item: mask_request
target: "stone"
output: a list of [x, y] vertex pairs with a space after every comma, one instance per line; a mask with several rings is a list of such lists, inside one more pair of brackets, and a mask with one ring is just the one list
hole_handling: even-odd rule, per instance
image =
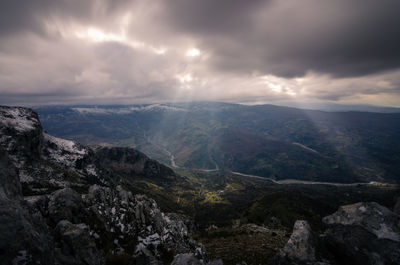
[[292, 259], [304, 261], [315, 261], [315, 250], [314, 237], [312, 233], [311, 228], [307, 221], [301, 220], [297, 220], [294, 225], [293, 232], [289, 240], [285, 246], [282, 250], [282, 255]]
[[269, 261], [269, 265], [287, 265], [291, 264], [306, 265], [328, 265], [329, 263], [325, 260], [323, 260], [316, 255], [316, 249], [318, 245], [318, 241], [315, 237], [308, 222], [304, 220], [297, 220], [294, 225], [292, 234], [286, 245]]
[[328, 225], [358, 226], [363, 228], [377, 237], [377, 239], [386, 239], [397, 242], [400, 242], [400, 229], [399, 225], [400, 217], [385, 207], [373, 202], [365, 203], [361, 202], [359, 203], [353, 204], [340, 207], [338, 211], [331, 215], [323, 218], [323, 222]]
[[62, 264], [77, 264], [100, 265], [105, 263], [104, 257], [103, 257], [101, 252], [96, 248], [96, 245], [93, 239], [89, 234], [89, 229], [87, 225], [82, 223], [80, 224], [73, 224], [66, 220], [61, 220], [57, 225], [55, 229], [55, 233], [56, 239], [58, 243], [59, 249], [58, 255], [57, 257]]
[[400, 216], [395, 214], [385, 207], [373, 202], [361, 202], [354, 204], [341, 206], [338, 211], [331, 215], [323, 218], [323, 221], [328, 227], [321, 239], [326, 248], [330, 250], [338, 263], [343, 264], [400, 264]]
[[202, 265], [204, 264], [202, 260], [200, 260], [192, 253], [185, 253], [183, 254], [179, 254], [175, 256], [173, 262], [172, 261], [171, 265]]
[[73, 223], [78, 223], [82, 215], [82, 210], [84, 206], [82, 199], [80, 194], [70, 188], [66, 188], [54, 192], [49, 196], [50, 200], [48, 206], [48, 213], [53, 224], [57, 224], [61, 220], [68, 220]]

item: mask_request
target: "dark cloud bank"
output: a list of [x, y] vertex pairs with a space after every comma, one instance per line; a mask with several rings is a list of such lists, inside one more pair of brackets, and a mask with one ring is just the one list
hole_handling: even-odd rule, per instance
[[[29, 1], [2, 1], [0, 11], [0, 104], [93, 103], [132, 103], [158, 101], [201, 100], [220, 100], [240, 102], [325, 101], [387, 105], [399, 105], [400, 99], [400, 0], [339, 0], [331, 1], [309, 0], [270, 0], [266, 1], [212, 0], [127, 1], [95, 0], [91, 1], [63, 0], [33, 0]], [[187, 52], [196, 49], [200, 54]]]

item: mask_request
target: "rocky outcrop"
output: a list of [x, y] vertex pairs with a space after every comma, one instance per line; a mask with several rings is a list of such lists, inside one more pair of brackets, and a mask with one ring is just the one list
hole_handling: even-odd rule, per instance
[[166, 183], [171, 180], [179, 177], [170, 169], [132, 149], [99, 149], [98, 153], [74, 142], [50, 136], [42, 130], [37, 114], [31, 110], [23, 108], [0, 107], [0, 262], [6, 264], [103, 264], [123, 258], [129, 264], [162, 264], [171, 263], [176, 255], [189, 255], [207, 265], [208, 260], [203, 246], [192, 239], [189, 230], [184, 221], [179, 215], [162, 213], [155, 201], [144, 195], [134, 194], [127, 190], [128, 184], [121, 175], [128, 172], [128, 178], [141, 177], [156, 178]]
[[269, 263], [272, 264], [344, 264], [353, 265], [358, 264], [362, 265], [367, 264], [400, 264], [400, 216], [394, 213], [385, 207], [373, 202], [363, 202], [350, 205], [342, 206], [334, 214], [324, 217], [323, 221], [327, 228], [324, 233], [317, 237], [313, 235], [310, 227], [306, 221], [296, 221], [291, 237], [286, 245]]
[[340, 207], [338, 211], [331, 215], [324, 218], [323, 221], [328, 227], [322, 238], [324, 243], [333, 253], [338, 262], [342, 264], [400, 264], [400, 216], [392, 212], [388, 209], [374, 202], [369, 203], [357, 203]]
[[170, 215], [162, 213], [157, 206], [156, 202], [143, 195], [134, 195], [120, 187], [113, 189], [95, 185], [90, 187], [88, 194], [81, 195], [68, 187], [48, 195], [29, 197], [24, 201], [1, 200], [0, 205], [7, 207], [0, 216], [0, 259], [11, 262], [15, 260], [22, 260], [22, 252], [26, 261], [39, 261], [45, 264], [105, 264], [105, 256], [111, 256], [124, 254], [129, 261], [138, 264], [159, 264], [170, 263], [176, 254], [190, 254], [205, 265], [208, 261], [203, 247], [192, 239], [184, 222], [175, 214]]
[[72, 141], [55, 137], [43, 131], [37, 113], [30, 109], [13, 107], [6, 107], [0, 106], [0, 148], [7, 152], [18, 172], [24, 195], [33, 195], [48, 194], [53, 191], [68, 187], [83, 191], [88, 189], [91, 185], [96, 184], [106, 186], [112, 186], [138, 179], [143, 179], [151, 181], [166, 187], [177, 180], [185, 182], [185, 178], [178, 175], [172, 170], [132, 148], [114, 147], [100, 147], [92, 149]]
[[85, 223], [77, 224], [73, 224], [66, 220], [61, 220], [55, 228], [55, 236], [58, 247], [57, 260], [62, 264], [81, 264], [100, 265], [105, 263], [105, 260], [98, 248], [97, 248], [93, 237], [90, 236], [89, 232], [89, 228]]
[[59, 189], [67, 187], [72, 187], [78, 189], [87, 189], [90, 185], [102, 183], [108, 185], [112, 183], [109, 175], [96, 175], [96, 171], [99, 166], [95, 164], [95, 157], [93, 153], [90, 149], [71, 141], [51, 136], [44, 132], [41, 125], [37, 113], [30, 109], [24, 108], [0, 106], [0, 148], [9, 154], [8, 155], [14, 166], [17, 168], [20, 181], [24, 195], [30, 195], [47, 194]]
[[324, 261], [317, 259], [316, 252], [316, 247], [318, 246], [318, 242], [314, 235], [308, 222], [303, 220], [299, 220], [295, 222], [292, 234], [286, 245], [277, 254], [270, 262], [270, 265], [281, 264], [296, 264], [319, 265], [330, 264]]
[[311, 261], [315, 260], [315, 250], [314, 237], [312, 233], [311, 228], [307, 221], [297, 220], [294, 225], [293, 232], [288, 242], [282, 250], [281, 255], [290, 259], [299, 260], [307, 260]]
[[4, 200], [7, 199], [20, 199], [22, 194], [21, 189], [21, 185], [19, 179], [18, 172], [13, 162], [9, 157], [6, 151], [0, 149], [0, 168], [3, 170], [0, 170], [0, 198]]
[[116, 174], [121, 174], [128, 178], [138, 178], [138, 177], [152, 180], [165, 185], [178, 179], [184, 181], [184, 179], [176, 174], [173, 170], [161, 164], [154, 160], [150, 159], [145, 155], [139, 151], [131, 148], [117, 147], [97, 147], [95, 150], [96, 155], [102, 165], [103, 164], [108, 165], [108, 168], [112, 170]]
[[27, 160], [32, 159], [40, 155], [43, 141], [43, 136], [42, 134], [43, 130], [37, 113], [31, 109], [19, 107], [12, 107], [0, 106], [0, 147], [8, 151], [16, 163], [23, 162]]
[[56, 224], [62, 220], [68, 220], [74, 223], [78, 223], [85, 217], [83, 213], [83, 207], [84, 209], [83, 201], [80, 194], [73, 190], [69, 188], [65, 188], [54, 192], [49, 196], [47, 196], [47, 205], [41, 207], [47, 209], [47, 213], [44, 213], [44, 215], [49, 217], [49, 221], [51, 221], [51, 224]]
[[52, 238], [48, 229], [40, 213], [39, 213], [24, 203], [19, 180], [18, 171], [15, 167], [7, 152], [0, 150], [0, 259], [2, 264], [25, 264], [31, 261], [37, 261], [43, 264], [52, 264], [53, 251], [52, 244]]

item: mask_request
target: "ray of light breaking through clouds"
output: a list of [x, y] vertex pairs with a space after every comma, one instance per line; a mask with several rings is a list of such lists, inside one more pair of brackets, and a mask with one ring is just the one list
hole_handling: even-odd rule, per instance
[[16, 105], [59, 104], [122, 104], [204, 100], [238, 102], [249, 104], [262, 103], [319, 103], [368, 104], [400, 107], [400, 4], [398, 0], [345, 0], [331, 1], [259, 0], [253, 1], [229, 0], [153, 0], [92, 0], [88, 1], [68, 0], [42, 0], [22, 1], [6, 0], [1, 2], [0, 15], [0, 104]]

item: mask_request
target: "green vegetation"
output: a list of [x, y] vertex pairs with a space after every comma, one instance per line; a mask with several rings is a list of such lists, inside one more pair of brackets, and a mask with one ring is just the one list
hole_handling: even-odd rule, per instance
[[288, 239], [289, 235], [286, 231], [278, 229], [271, 229], [264, 227], [258, 227], [249, 225], [235, 228], [221, 228], [211, 229], [194, 235], [195, 239], [203, 243], [208, 251], [211, 258], [224, 260], [224, 264], [233, 265], [243, 261], [250, 265], [257, 264], [265, 264], [278, 250], [284, 246]]
[[[69, 107], [47, 107], [38, 109], [45, 129], [51, 134], [68, 139], [73, 139], [86, 144], [110, 144], [135, 147], [158, 161], [171, 165], [171, 153], [175, 158], [175, 163], [181, 167], [204, 169], [222, 169], [278, 179], [294, 179], [337, 182], [367, 182], [371, 181], [395, 183], [399, 183], [400, 161], [400, 113], [386, 114], [382, 113], [342, 112], [335, 113], [305, 110], [267, 105], [261, 106], [248, 106], [218, 103], [195, 103], [191, 104], [168, 104], [182, 111], [147, 110], [128, 113], [82, 114]], [[109, 109], [118, 109], [122, 106], [105, 106]]]
[[[190, 106], [175, 104], [188, 111], [146, 111], [127, 114], [79, 114], [70, 108], [40, 109], [44, 127], [50, 134], [91, 144], [114, 144], [122, 146], [133, 146], [165, 164], [171, 164], [171, 153], [179, 167], [174, 170], [181, 176], [169, 179], [167, 174], [145, 177], [139, 174], [127, 174], [132, 170], [123, 163], [112, 165], [113, 173], [126, 176], [128, 188], [135, 193], [143, 193], [155, 199], [163, 212], [174, 212], [187, 215], [197, 225], [195, 238], [205, 244], [212, 258], [222, 258], [225, 264], [236, 264], [246, 259], [247, 264], [263, 264], [286, 242], [296, 219], [307, 219], [315, 232], [323, 229], [321, 218], [337, 210], [338, 206], [363, 201], [374, 201], [389, 208], [393, 207], [395, 198], [400, 194], [399, 187], [393, 183], [400, 183], [400, 114], [351, 113], [331, 113], [316, 111], [304, 111], [296, 109], [272, 106], [247, 106], [213, 103], [198, 103]], [[370, 185], [337, 186], [331, 185], [277, 184], [267, 179], [236, 175], [234, 171], [278, 180], [285, 179], [336, 182], [374, 182]], [[107, 255], [108, 264], [124, 264], [124, 258], [117, 255]], [[170, 249], [162, 250], [164, 262], [169, 263], [174, 254]], [[195, 169], [217, 169], [215, 172]]]
[[313, 229], [317, 231], [322, 229], [321, 218], [332, 213], [341, 205], [364, 201], [374, 201], [391, 208], [394, 204], [394, 198], [400, 194], [399, 187], [391, 186], [361, 185], [345, 186], [289, 184], [285, 185], [273, 183], [267, 180], [236, 175], [228, 172], [210, 172], [183, 170], [176, 171], [186, 178], [185, 182], [174, 182], [168, 185], [164, 185], [156, 180], [132, 180], [131, 189], [138, 193], [145, 193], [156, 199], [161, 208], [167, 212], [179, 212], [191, 217], [202, 231], [212, 225], [220, 227], [231, 227], [237, 219], [244, 223], [253, 223], [273, 228], [278, 228], [290, 231], [295, 221], [299, 219], [305, 219], [309, 221]]

